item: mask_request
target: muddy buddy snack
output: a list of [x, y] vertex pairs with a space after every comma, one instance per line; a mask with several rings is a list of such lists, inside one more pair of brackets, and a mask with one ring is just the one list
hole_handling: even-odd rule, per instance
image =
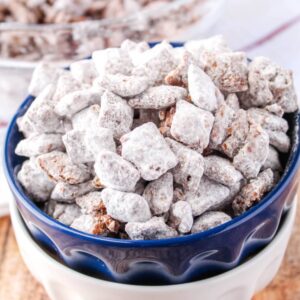
[[276, 184], [284, 170], [285, 158], [290, 149], [289, 125], [285, 117], [297, 108], [291, 73], [265, 58], [257, 58], [248, 63], [245, 53], [232, 51], [221, 36], [190, 42], [176, 50], [166, 41], [151, 48], [144, 42], [138, 43], [127, 40], [120, 47], [94, 51], [91, 59], [73, 63], [69, 71], [58, 70], [48, 64], [38, 65], [29, 88], [36, 98], [26, 112], [18, 121], [19, 130], [25, 135], [15, 149], [16, 154], [25, 158], [18, 174], [18, 179], [25, 191], [48, 215], [70, 227], [92, 234], [127, 239], [155, 239], [170, 238], [204, 231], [227, 222], [248, 210], [261, 200]]

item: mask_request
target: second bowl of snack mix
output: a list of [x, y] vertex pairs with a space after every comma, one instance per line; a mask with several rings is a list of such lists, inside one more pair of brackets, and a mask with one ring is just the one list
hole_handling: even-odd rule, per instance
[[297, 98], [293, 86], [292, 73], [264, 57], [256, 57], [249, 61], [245, 53], [232, 51], [221, 35], [206, 39], [187, 42], [186, 44], [161, 42], [156, 44], [136, 43], [126, 39], [119, 48], [110, 48], [93, 52], [92, 58], [71, 63], [69, 70], [58, 69], [46, 63], [41, 64], [35, 69], [29, 89], [30, 95], [19, 109], [9, 128], [5, 150], [5, 165], [7, 178], [25, 223], [37, 242], [68, 266], [84, 273], [112, 281], [136, 284], [173, 284], [194, 281], [231, 269], [271, 241], [276, 232], [282, 215], [295, 197], [297, 186], [296, 176], [299, 165], [299, 127]]

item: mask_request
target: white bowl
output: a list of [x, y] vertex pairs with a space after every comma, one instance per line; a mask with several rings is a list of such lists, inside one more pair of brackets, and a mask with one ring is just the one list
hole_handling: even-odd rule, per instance
[[238, 267], [223, 274], [207, 279], [185, 284], [166, 286], [140, 286], [121, 284], [105, 281], [87, 276], [72, 270], [58, 262], [40, 248], [30, 236], [20, 216], [13, 199], [10, 203], [10, 209], [12, 222], [21, 254], [27, 266], [33, 275], [45, 288], [51, 299], [56, 300], [136, 300], [158, 300], [162, 299], [183, 300], [194, 300], [198, 299], [207, 300], [250, 300], [254, 294], [267, 286], [276, 274], [282, 261], [290, 237], [296, 213], [296, 200], [294, 203], [278, 232], [272, 242], [260, 252], [252, 258]]

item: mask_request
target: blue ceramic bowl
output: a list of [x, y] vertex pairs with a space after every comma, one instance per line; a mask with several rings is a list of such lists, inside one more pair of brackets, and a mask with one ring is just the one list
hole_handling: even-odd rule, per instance
[[15, 197], [17, 205], [26, 224], [32, 235], [38, 243], [69, 267], [92, 276], [117, 282], [136, 284], [173, 284], [189, 282], [212, 276], [233, 268], [250, 255], [259, 250], [271, 241], [276, 232], [283, 214], [288, 208], [296, 194], [298, 184], [296, 175], [299, 167], [300, 148], [298, 143], [299, 133], [299, 117], [297, 113], [287, 115], [290, 128], [289, 134], [292, 139], [292, 148], [289, 155], [281, 157], [286, 166], [285, 173], [274, 189], [258, 204], [242, 215], [222, 225], [204, 232], [170, 239], [147, 241], [139, 241], [123, 240], [90, 235], [65, 226], [48, 216], [29, 199], [16, 179], [16, 172], [24, 159], [14, 154], [15, 147], [23, 137], [18, 130], [16, 119], [24, 114], [34, 98], [30, 95], [20, 107], [12, 121], [8, 130], [5, 147], [5, 159], [4, 163], [7, 180]]

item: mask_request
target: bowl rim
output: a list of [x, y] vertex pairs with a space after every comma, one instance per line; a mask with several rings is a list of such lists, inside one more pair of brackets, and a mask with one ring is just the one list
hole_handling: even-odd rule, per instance
[[[230, 270], [212, 277], [196, 281], [170, 285], [155, 286], [126, 284], [118, 282], [108, 281], [97, 278], [81, 273], [62, 264], [46, 253], [36, 242], [30, 235], [27, 230], [21, 215], [16, 204], [17, 203], [10, 203], [10, 213], [12, 216], [12, 223], [17, 225], [21, 231], [19, 234], [23, 234], [21, 237], [31, 243], [31, 247], [41, 255], [43, 259], [47, 260], [61, 270], [80, 279], [87, 281], [91, 281], [94, 283], [107, 286], [125, 289], [132, 289], [144, 291], [166, 290], [172, 287], [172, 289], [180, 290], [185, 288], [189, 288], [199, 284], [204, 286], [208, 284], [214, 284], [215, 281], [221, 281], [231, 277], [233, 274], [240, 273], [244, 270], [262, 260], [266, 254], [271, 253], [273, 249], [280, 247], [282, 241], [294, 225], [299, 201], [297, 195], [296, 195], [291, 207], [286, 216], [280, 228], [272, 241], [250, 259]], [[14, 229], [16, 229], [14, 225]], [[288, 239], [290, 239], [289, 235]]]
[[[155, 240], [129, 240], [106, 237], [94, 235], [77, 230], [61, 223], [48, 215], [38, 207], [25, 193], [16, 182], [13, 170], [9, 168], [10, 153], [9, 152], [10, 138], [13, 130], [17, 125], [16, 121], [28, 108], [28, 104], [36, 98], [32, 95], [28, 95], [19, 107], [9, 125], [5, 139], [3, 160], [4, 174], [13, 193], [32, 214], [42, 222], [68, 235], [76, 237], [93, 242], [101, 243], [112, 246], [127, 247], [162, 247], [168, 245], [178, 245], [184, 243], [190, 243], [194, 241], [206, 238], [234, 228], [245, 222], [258, 214], [268, 206], [283, 192], [298, 169], [300, 164], [300, 145], [299, 141], [300, 137], [300, 116], [299, 111], [295, 112], [295, 116], [296, 144], [291, 150], [289, 158], [288, 167], [274, 188], [258, 203], [242, 214], [223, 224], [202, 232], [190, 234], [183, 236], [171, 238]], [[171, 45], [178, 48], [185, 43], [175, 42]], [[159, 42], [148, 43], [153, 46]]]

